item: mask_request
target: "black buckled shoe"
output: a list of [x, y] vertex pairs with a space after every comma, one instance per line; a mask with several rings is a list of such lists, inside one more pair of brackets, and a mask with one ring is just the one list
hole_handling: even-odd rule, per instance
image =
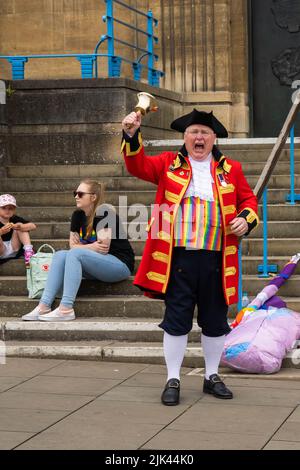
[[206, 393], [211, 394], [218, 398], [223, 399], [230, 399], [234, 398], [232, 393], [225, 385], [217, 374], [213, 374], [209, 377], [209, 381], [205, 378], [204, 377], [203, 392]]
[[162, 403], [167, 406], [173, 406], [179, 404], [180, 396], [180, 382], [179, 380], [175, 378], [170, 378], [172, 379], [169, 379], [162, 394], [161, 399]]

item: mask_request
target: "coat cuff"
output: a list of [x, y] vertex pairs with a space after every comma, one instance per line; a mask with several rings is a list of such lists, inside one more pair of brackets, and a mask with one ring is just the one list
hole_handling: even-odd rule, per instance
[[125, 149], [126, 156], [133, 156], [137, 154], [141, 150], [142, 146], [142, 136], [141, 134], [140, 127], [131, 138], [124, 130], [123, 133], [121, 145], [121, 154]]
[[254, 228], [258, 226], [259, 222], [259, 220], [258, 216], [254, 210], [250, 208], [244, 208], [237, 216], [237, 217], [241, 217], [245, 219], [248, 225], [248, 230], [245, 236], [249, 235], [249, 234]]

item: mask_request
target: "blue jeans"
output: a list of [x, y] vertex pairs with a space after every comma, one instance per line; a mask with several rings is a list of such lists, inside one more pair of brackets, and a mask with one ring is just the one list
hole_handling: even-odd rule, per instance
[[55, 253], [52, 261], [45, 288], [40, 302], [50, 307], [59, 291], [63, 291], [61, 302], [62, 305], [72, 308], [83, 277], [99, 280], [106, 282], [119, 282], [129, 277], [131, 273], [126, 264], [113, 255], [97, 253], [88, 249], [74, 248], [70, 250], [62, 250]]

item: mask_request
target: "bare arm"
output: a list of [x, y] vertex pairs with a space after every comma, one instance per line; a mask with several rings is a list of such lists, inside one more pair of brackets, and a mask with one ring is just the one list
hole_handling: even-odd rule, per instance
[[93, 243], [88, 244], [84, 244], [80, 242], [79, 234], [75, 232], [70, 232], [69, 245], [71, 249], [78, 248], [84, 249], [88, 249], [102, 254], [107, 254], [109, 250], [110, 242], [109, 240], [109, 245], [106, 240], [102, 241], [96, 241]]
[[15, 224], [13, 224], [12, 228], [15, 230], [23, 232], [29, 232], [34, 230], [37, 228], [35, 224], [31, 222], [27, 223], [23, 223], [19, 222]]

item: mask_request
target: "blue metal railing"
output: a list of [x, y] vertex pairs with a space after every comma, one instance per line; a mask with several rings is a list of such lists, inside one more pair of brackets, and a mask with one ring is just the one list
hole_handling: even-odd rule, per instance
[[263, 264], [258, 266], [258, 272], [260, 278], [266, 278], [270, 277], [270, 273], [278, 273], [278, 266], [275, 264], [268, 264], [268, 214], [267, 209], [268, 207], [267, 202], [267, 198], [268, 190], [266, 186], [263, 193], [263, 209], [262, 207], [263, 213]]
[[[106, 40], [108, 44], [108, 73], [110, 77], [120, 76], [120, 70], [122, 61], [129, 63], [132, 65], [134, 79], [139, 81], [141, 79], [142, 69], [145, 68], [148, 73], [148, 83], [153, 86], [159, 86], [159, 79], [165, 74], [161, 71], [154, 68], [154, 62], [158, 60], [158, 56], [154, 52], [154, 43], [158, 43], [158, 37], [154, 35], [154, 26], [157, 26], [158, 22], [154, 17], [151, 10], [145, 13], [119, 0], [104, 0], [106, 3], [106, 14], [102, 18], [107, 25], [107, 34], [102, 36], [95, 48], [94, 52], [97, 53], [100, 46]], [[119, 5], [128, 10], [132, 11], [141, 16], [147, 19], [147, 29], [144, 30], [119, 19], [114, 16], [114, 3]], [[137, 43], [133, 44], [116, 37], [114, 30], [115, 23], [119, 24], [147, 37], [147, 43], [145, 47], [140, 47]], [[127, 58], [115, 55], [115, 42], [142, 53], [136, 61], [128, 60]], [[97, 59], [94, 64], [95, 68], [95, 77], [98, 77]], [[147, 56], [147, 65], [140, 62]]]
[[295, 127], [293, 126], [290, 131], [290, 193], [286, 196], [286, 201], [290, 202], [291, 205], [295, 205], [295, 201], [300, 201], [300, 194], [296, 194], [295, 191], [295, 144], [294, 146], [295, 140]]
[[[159, 86], [160, 78], [165, 74], [161, 71], [154, 68], [154, 62], [158, 60], [158, 56], [154, 52], [154, 43], [158, 43], [158, 38], [154, 34], [154, 26], [157, 26], [158, 22], [153, 16], [151, 11], [144, 13], [126, 4], [119, 0], [104, 0], [106, 4], [106, 14], [102, 19], [107, 25], [107, 33], [101, 37], [95, 48], [94, 52], [89, 54], [78, 53], [68, 54], [54, 54], [20, 55], [16, 56], [6, 55], [0, 55], [0, 59], [5, 59], [11, 64], [13, 80], [23, 80], [25, 77], [25, 64], [31, 59], [52, 59], [74, 57], [81, 63], [81, 78], [98, 78], [98, 66], [97, 61], [98, 57], [106, 57], [108, 60], [108, 77], [120, 77], [122, 61], [131, 64], [134, 79], [140, 81], [143, 68], [148, 72], [148, 83], [153, 86]], [[114, 17], [114, 3], [134, 12], [141, 16], [147, 18], [147, 29], [143, 30]], [[114, 30], [114, 23], [120, 24], [146, 36], [147, 38], [147, 44], [144, 48], [115, 37]], [[128, 59], [124, 57], [115, 55], [115, 42], [119, 43], [142, 53], [138, 59], [134, 61]], [[107, 53], [98, 53], [98, 48], [107, 40]], [[147, 64], [140, 63], [147, 56]]]

